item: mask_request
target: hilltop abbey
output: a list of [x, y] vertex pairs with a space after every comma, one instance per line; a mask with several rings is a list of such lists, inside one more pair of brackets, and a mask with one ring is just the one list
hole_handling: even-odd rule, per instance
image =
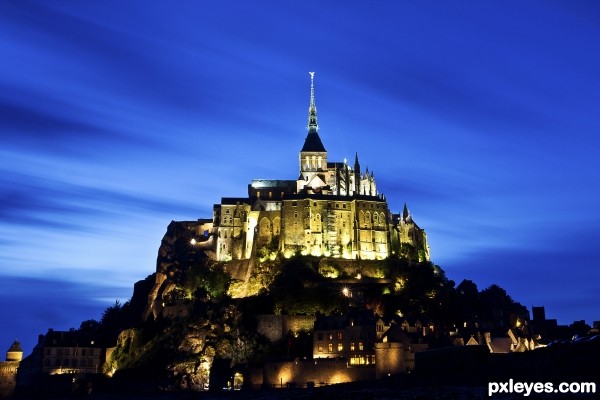
[[425, 231], [414, 222], [406, 204], [402, 213], [396, 214], [390, 212], [385, 196], [378, 192], [374, 174], [368, 170], [362, 172], [357, 152], [352, 166], [347, 163], [330, 161], [327, 152], [319, 135], [314, 85], [314, 73], [310, 73], [311, 79], [307, 134], [299, 155], [299, 177], [294, 180], [276, 180], [254, 179], [248, 186], [248, 198], [222, 198], [221, 203], [214, 205], [212, 220], [202, 220], [204, 232], [210, 232], [217, 260], [222, 261], [250, 259], [262, 246], [289, 256], [296, 253], [337, 258], [374, 260], [383, 259], [396, 254], [420, 261], [429, 260], [429, 249]]

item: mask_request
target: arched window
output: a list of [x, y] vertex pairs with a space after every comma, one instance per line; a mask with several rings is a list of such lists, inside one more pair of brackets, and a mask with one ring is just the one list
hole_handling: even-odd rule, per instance
[[271, 225], [269, 219], [265, 217], [263, 217], [260, 222], [259, 227], [259, 235], [262, 236], [270, 236], [271, 234]]

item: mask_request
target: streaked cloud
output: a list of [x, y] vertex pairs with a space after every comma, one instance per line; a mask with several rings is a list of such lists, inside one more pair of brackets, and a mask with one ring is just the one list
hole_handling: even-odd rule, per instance
[[[407, 202], [418, 223], [428, 231], [434, 259], [453, 279], [470, 278], [481, 286], [498, 282], [527, 305], [546, 303], [548, 314], [568, 318], [596, 318], [587, 305], [600, 301], [593, 289], [597, 233], [600, 178], [598, 171], [600, 80], [599, 6], [595, 3], [510, 2], [501, 6], [484, 2], [427, 5], [396, 2], [338, 5], [314, 1], [281, 5], [270, 1], [261, 6], [245, 2], [203, 4], [155, 2], [143, 6], [119, 2], [86, 3], [68, 1], [49, 3], [1, 2], [0, 13], [0, 273], [17, 295], [1, 297], [1, 306], [21, 299], [27, 318], [8, 339], [0, 335], [0, 346], [51, 323], [57, 330], [77, 319], [93, 318], [99, 299], [122, 295], [124, 289], [153, 271], [158, 247], [169, 220], [209, 217], [220, 196], [243, 196], [251, 178], [295, 178], [308, 105], [308, 71], [317, 71], [317, 103], [322, 139], [332, 159], [352, 158], [357, 150], [363, 167], [369, 166], [395, 213]], [[67, 294], [85, 306], [66, 313], [68, 300], [45, 303], [45, 312], [36, 311], [64, 280]], [[102, 287], [92, 284], [103, 272], [112, 278]]]

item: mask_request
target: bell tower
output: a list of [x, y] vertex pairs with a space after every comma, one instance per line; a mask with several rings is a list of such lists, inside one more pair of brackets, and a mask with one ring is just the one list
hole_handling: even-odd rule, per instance
[[314, 189], [325, 185], [326, 180], [327, 162], [327, 152], [324, 147], [318, 133], [317, 112], [315, 101], [314, 78], [315, 72], [310, 72], [311, 81], [310, 94], [310, 101], [308, 113], [308, 123], [307, 128], [308, 132], [303, 146], [300, 152], [299, 159], [300, 174], [299, 179], [299, 189], [306, 187], [310, 187]]

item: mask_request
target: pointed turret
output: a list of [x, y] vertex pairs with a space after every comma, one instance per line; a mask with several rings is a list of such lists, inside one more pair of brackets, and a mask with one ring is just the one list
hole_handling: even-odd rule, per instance
[[361, 175], [360, 170], [360, 166], [357, 151], [355, 155], [354, 170], [354, 191], [356, 194], [360, 194], [360, 179]]
[[411, 221], [412, 219], [411, 215], [409, 211], [406, 203], [405, 202], [402, 216], [402, 220], [406, 222]]
[[15, 340], [14, 342], [8, 350], [6, 356], [6, 361], [21, 361], [23, 356], [23, 351], [20, 342], [19, 342]]

